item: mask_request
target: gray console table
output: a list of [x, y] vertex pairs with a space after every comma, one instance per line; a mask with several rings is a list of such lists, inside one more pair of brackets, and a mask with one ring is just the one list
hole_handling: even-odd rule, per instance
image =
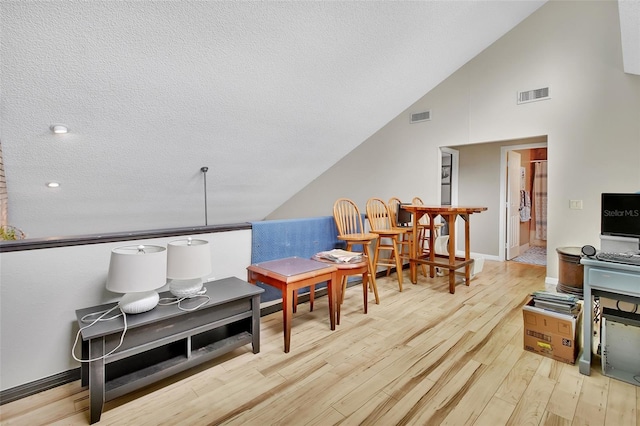
[[[598, 296], [639, 304], [640, 300], [640, 266], [600, 261], [593, 259], [582, 258], [580, 262], [584, 265], [584, 281], [583, 285], [584, 297], [583, 320], [583, 347], [579, 359], [579, 372], [586, 375], [590, 375], [593, 337], [593, 296]], [[618, 371], [619, 379], [631, 382], [629, 377], [625, 377], [625, 372]], [[629, 372], [630, 377], [634, 374]]]
[[[105, 358], [100, 358], [119, 344], [124, 324], [121, 317], [111, 321], [100, 322], [82, 331], [82, 359], [97, 359], [81, 365], [81, 384], [89, 387], [90, 403], [90, 422], [94, 423], [100, 420], [104, 402], [133, 391], [219, 356], [251, 342], [254, 354], [260, 352], [260, 295], [264, 290], [237, 278], [232, 277], [206, 283], [207, 294], [211, 299], [207, 304], [194, 311], [182, 311], [175, 305], [160, 305], [150, 311], [140, 314], [127, 316], [128, 328], [121, 348]], [[88, 314], [108, 310], [116, 304], [112, 303], [78, 310], [76, 314], [80, 328], [88, 325], [80, 319]], [[202, 302], [202, 298], [183, 300], [181, 307], [186, 308], [194, 307]], [[171, 297], [171, 293], [161, 293], [160, 297]]]

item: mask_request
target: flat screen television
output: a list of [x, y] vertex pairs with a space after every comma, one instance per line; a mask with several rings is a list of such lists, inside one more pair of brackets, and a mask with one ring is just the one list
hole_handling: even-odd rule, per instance
[[601, 200], [601, 234], [604, 235], [640, 238], [640, 193], [602, 193]]

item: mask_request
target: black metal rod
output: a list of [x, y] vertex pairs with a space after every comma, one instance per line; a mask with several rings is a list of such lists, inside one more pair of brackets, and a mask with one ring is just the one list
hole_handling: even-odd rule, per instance
[[204, 204], [205, 222], [205, 226], [209, 225], [208, 224], [207, 203], [207, 176], [206, 174], [208, 170], [208, 167], [202, 167], [201, 170], [204, 174]]

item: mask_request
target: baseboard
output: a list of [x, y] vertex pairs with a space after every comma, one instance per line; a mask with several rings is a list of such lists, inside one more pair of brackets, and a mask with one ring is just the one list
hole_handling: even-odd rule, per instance
[[80, 379], [80, 368], [75, 368], [77, 369], [70, 370], [32, 382], [9, 389], [0, 392], [0, 405], [8, 403], [51, 389]]

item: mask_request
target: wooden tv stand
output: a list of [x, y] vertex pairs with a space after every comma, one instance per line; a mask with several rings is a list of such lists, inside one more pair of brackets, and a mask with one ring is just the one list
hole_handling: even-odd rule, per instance
[[[111, 355], [103, 357], [117, 346], [120, 341], [124, 323], [122, 317], [109, 321], [100, 322], [82, 331], [82, 359], [96, 360], [81, 364], [81, 385], [89, 387], [90, 403], [90, 422], [94, 423], [100, 420], [104, 402], [111, 400], [207, 361], [251, 342], [254, 354], [260, 352], [260, 294], [265, 290], [234, 277], [206, 283], [207, 295], [211, 298], [207, 304], [194, 311], [182, 311], [175, 305], [160, 305], [148, 312], [127, 316], [127, 330], [121, 347]], [[80, 320], [88, 314], [108, 310], [116, 304], [112, 303], [78, 310], [76, 314], [80, 328], [88, 324]], [[194, 307], [203, 302], [202, 297], [182, 301], [182, 308]], [[173, 296], [169, 292], [160, 294], [160, 298]]]

